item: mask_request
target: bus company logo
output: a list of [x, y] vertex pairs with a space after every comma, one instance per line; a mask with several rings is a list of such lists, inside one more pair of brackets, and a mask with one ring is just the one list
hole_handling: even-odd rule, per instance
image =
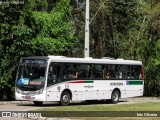
[[2, 117], [12, 117], [12, 116], [11, 112], [2, 112]]
[[84, 88], [93, 88], [95, 86], [91, 85], [87, 85], [89, 86], [84, 86]]
[[17, 81], [17, 84], [20, 85], [22, 84], [22, 80], [21, 79]]

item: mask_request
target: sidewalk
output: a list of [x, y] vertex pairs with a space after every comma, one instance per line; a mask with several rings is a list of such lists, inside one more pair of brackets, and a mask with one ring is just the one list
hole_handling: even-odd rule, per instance
[[2, 105], [7, 104], [33, 104], [33, 102], [31, 101], [0, 101], [0, 105], [1, 105], [4, 104]]

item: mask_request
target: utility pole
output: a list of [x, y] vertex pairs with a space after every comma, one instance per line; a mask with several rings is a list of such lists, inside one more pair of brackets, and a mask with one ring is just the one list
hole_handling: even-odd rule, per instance
[[84, 52], [85, 56], [83, 57], [87, 58], [85, 57], [89, 57], [89, 0], [86, 0], [86, 12], [85, 25], [85, 48]]

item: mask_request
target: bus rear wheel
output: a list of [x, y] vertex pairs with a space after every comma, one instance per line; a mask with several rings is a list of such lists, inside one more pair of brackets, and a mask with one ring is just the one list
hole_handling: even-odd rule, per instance
[[69, 93], [66, 91], [64, 91], [61, 96], [60, 103], [60, 105], [65, 106], [69, 105], [71, 97]]
[[120, 95], [119, 91], [115, 90], [112, 92], [111, 98], [111, 102], [114, 104], [117, 104], [119, 101]]
[[36, 106], [40, 106], [44, 103], [43, 102], [37, 101], [33, 101]]

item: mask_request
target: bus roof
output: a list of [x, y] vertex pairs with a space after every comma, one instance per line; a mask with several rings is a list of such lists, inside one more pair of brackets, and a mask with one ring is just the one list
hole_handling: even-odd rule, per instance
[[74, 63], [87, 63], [102, 64], [126, 64], [124, 65], [128, 64], [129, 66], [129, 64], [136, 65], [142, 65], [142, 62], [141, 61], [129, 60], [119, 59], [107, 58], [109, 57], [100, 59], [88, 58], [74, 58], [62, 56], [33, 56], [29, 57], [25, 57], [21, 59], [47, 59], [51, 62], [59, 62]]
[[50, 61], [53, 62], [60, 62], [75, 63], [91, 63], [100, 64], [98, 63], [103, 64], [129, 64], [138, 65], [142, 65], [142, 62], [140, 61], [131, 60], [117, 59], [110, 58], [104, 59], [105, 58], [100, 59], [86, 58], [73, 58], [62, 56], [48, 56]]

